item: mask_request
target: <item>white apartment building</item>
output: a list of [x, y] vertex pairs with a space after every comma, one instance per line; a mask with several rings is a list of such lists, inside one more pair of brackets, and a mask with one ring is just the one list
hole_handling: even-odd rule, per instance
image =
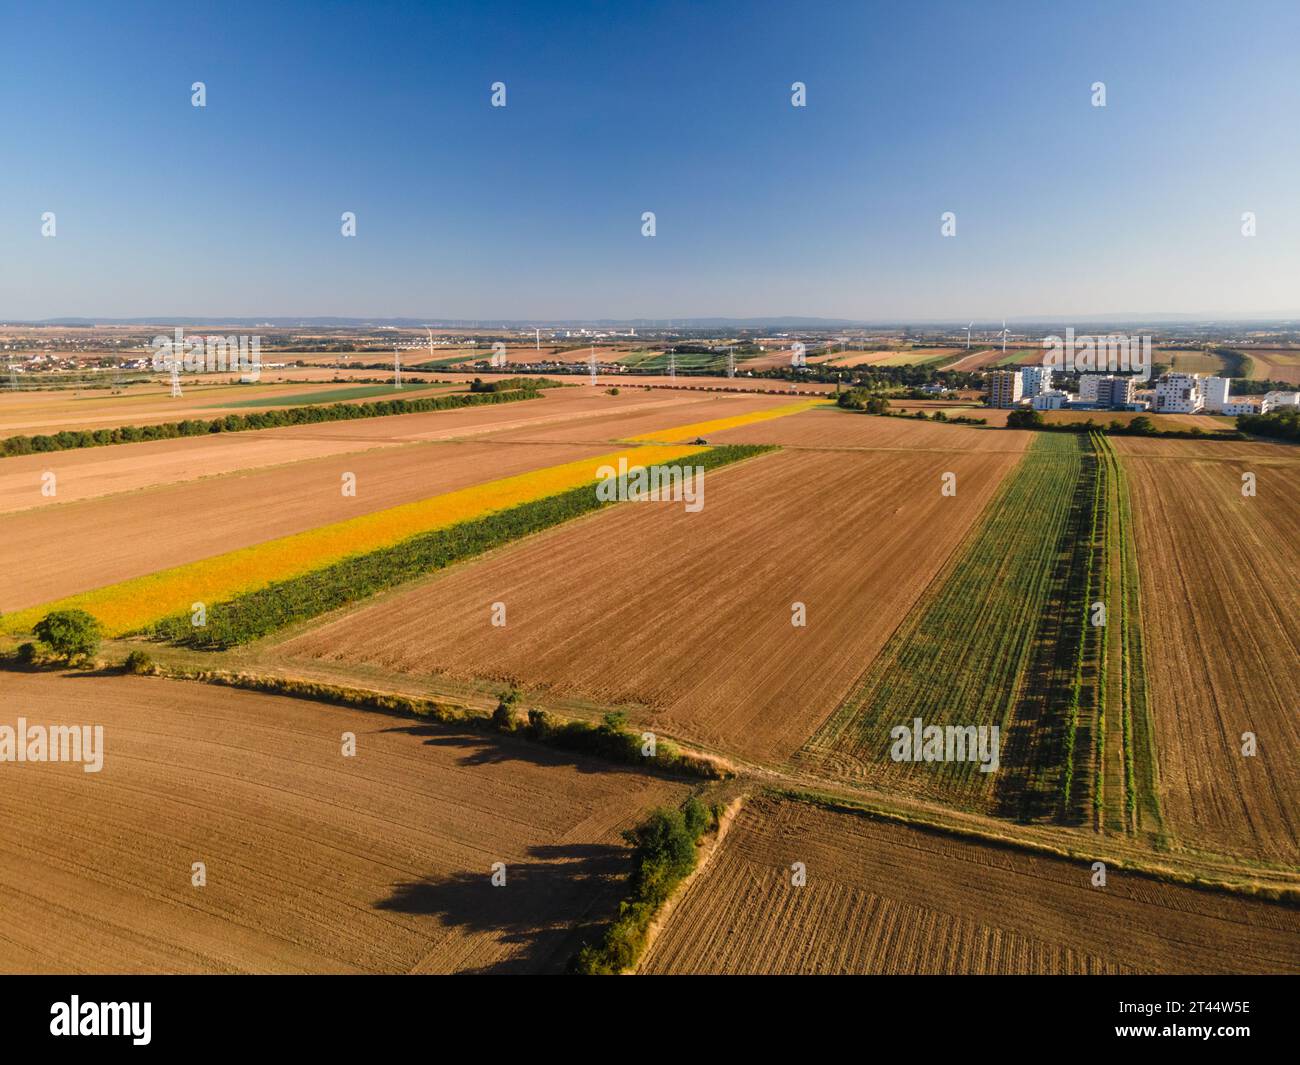
[[1167, 373], [1156, 382], [1154, 411], [1164, 413], [1197, 413], [1203, 408], [1203, 398], [1201, 390], [1201, 375], [1192, 373]]
[[1108, 409], [1125, 409], [1134, 403], [1136, 386], [1133, 377], [1121, 375], [1081, 374], [1079, 401], [1084, 404], [1089, 404]]
[[1300, 407], [1300, 392], [1270, 391], [1264, 395], [1261, 401], [1260, 413], [1267, 413], [1279, 409]]
[[1051, 389], [1052, 368], [1048, 366], [1029, 366], [1019, 370], [1022, 382], [1022, 397], [1031, 399]]
[[1023, 396], [1023, 387], [1020, 373], [1013, 371], [995, 371], [987, 375], [987, 388], [989, 405], [998, 408], [1008, 408], [1018, 406]]
[[1217, 413], [1223, 411], [1229, 401], [1230, 383], [1230, 378], [1214, 376], [1209, 376], [1202, 379], [1201, 384], [1203, 403], [1206, 410]]
[[1056, 389], [1048, 389], [1033, 396], [1031, 400], [1032, 407], [1036, 410], [1057, 410], [1065, 408], [1072, 397], [1070, 393]]

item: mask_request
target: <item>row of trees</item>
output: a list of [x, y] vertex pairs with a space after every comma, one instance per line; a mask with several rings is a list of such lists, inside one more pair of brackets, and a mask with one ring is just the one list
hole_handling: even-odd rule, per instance
[[1237, 428], [1243, 432], [1293, 441], [1300, 440], [1300, 411], [1295, 408], [1272, 411], [1266, 414], [1239, 415], [1236, 420]]

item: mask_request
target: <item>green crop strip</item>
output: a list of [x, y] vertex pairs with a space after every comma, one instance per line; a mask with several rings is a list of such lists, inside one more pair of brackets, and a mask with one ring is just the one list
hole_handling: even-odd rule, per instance
[[1125, 821], [1128, 831], [1137, 831], [1146, 820], [1157, 836], [1164, 831], [1158, 800], [1158, 773], [1152, 724], [1149, 716], [1143, 639], [1141, 625], [1141, 605], [1139, 569], [1132, 532], [1133, 522], [1130, 497], [1124, 468], [1111, 442], [1103, 437], [1099, 442], [1114, 484], [1117, 515], [1120, 586], [1121, 718]]
[[[194, 627], [187, 613], [160, 620], [146, 634], [202, 650], [222, 650], [259, 639], [286, 626], [313, 618], [520, 538], [616, 503], [599, 500], [593, 483], [417, 536], [388, 547], [359, 555], [211, 606], [204, 627]], [[689, 457], [689, 465], [712, 469], [776, 449], [767, 445], [723, 445]]]
[[[320, 390], [277, 397], [271, 396], [234, 401], [229, 403], [211, 405], [208, 409], [224, 409], [267, 408], [287, 405], [313, 405], [367, 398], [386, 394], [395, 398], [395, 386], [391, 384], [373, 384], [358, 386]], [[417, 381], [406, 384], [403, 389], [406, 393], [423, 391], [431, 388], [446, 387], [430, 383]]]
[[[1035, 437], [1018, 466], [1008, 475], [971, 536], [932, 583], [928, 593], [889, 640], [857, 688], [817, 732], [799, 755], [839, 775], [900, 780], [923, 772], [937, 777], [944, 797], [972, 806], [985, 807], [993, 781], [972, 762], [945, 762], [922, 766], [897, 764], [889, 761], [890, 729], [918, 717], [927, 725], [998, 725], [1004, 730], [1013, 718], [1033, 663], [1036, 672], [1045, 654], [1055, 660], [1056, 630], [1043, 637], [1044, 616], [1073, 613], [1055, 603], [1073, 572], [1070, 532], [1076, 516], [1084, 454], [1075, 436], [1044, 434]], [[1045, 719], [1025, 758], [1038, 766], [1025, 772], [1042, 772], [1052, 759], [1051, 722]], [[1058, 685], [1053, 682], [1039, 697], [1045, 702]]]
[[1083, 570], [1081, 601], [1076, 604], [1080, 625], [1069, 706], [1068, 705], [1063, 756], [1062, 787], [1062, 816], [1069, 815], [1075, 771], [1075, 749], [1084, 685], [1084, 673], [1089, 653], [1089, 633], [1096, 627], [1089, 625], [1097, 550], [1097, 531], [1105, 497], [1102, 490], [1103, 479], [1097, 451], [1096, 434], [1091, 432], [1088, 437], [1089, 452], [1084, 459], [1084, 472], [1091, 476], [1092, 486], [1087, 518], [1088, 522], [1087, 555]]

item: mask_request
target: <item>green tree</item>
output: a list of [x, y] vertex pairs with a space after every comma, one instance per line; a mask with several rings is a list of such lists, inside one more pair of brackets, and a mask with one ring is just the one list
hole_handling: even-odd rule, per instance
[[498, 703], [492, 714], [491, 721], [493, 726], [502, 731], [511, 731], [515, 725], [513, 709], [520, 700], [520, 694], [517, 688], [513, 688], [500, 694]]
[[1006, 424], [1008, 428], [1019, 428], [1032, 429], [1041, 427], [1045, 424], [1041, 412], [1031, 408], [1018, 408], [1011, 411], [1008, 415]]
[[98, 621], [90, 614], [82, 610], [52, 611], [35, 625], [33, 630], [38, 639], [55, 653], [69, 657], [80, 655], [93, 655], [98, 649], [103, 634]]

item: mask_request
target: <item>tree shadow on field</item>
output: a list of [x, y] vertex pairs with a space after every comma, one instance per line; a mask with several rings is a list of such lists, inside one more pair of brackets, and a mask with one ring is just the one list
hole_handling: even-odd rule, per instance
[[590, 754], [565, 749], [530, 740], [486, 733], [470, 733], [450, 730], [444, 725], [419, 724], [385, 729], [386, 733], [401, 733], [425, 738], [425, 746], [462, 750], [466, 752], [460, 760], [460, 765], [473, 766], [521, 762], [542, 767], [569, 767], [583, 773], [600, 774], [630, 773], [644, 779], [646, 769], [628, 766]]
[[397, 883], [388, 897], [374, 904], [376, 909], [439, 919], [440, 924], [456, 928], [470, 936], [485, 936], [500, 944], [515, 947], [510, 956], [483, 967], [455, 970], [461, 973], [504, 974], [561, 972], [583, 943], [597, 940], [617, 907], [631, 851], [611, 845], [578, 844], [534, 847], [528, 850], [529, 861], [506, 862], [504, 886], [493, 886], [491, 867], [458, 873], [450, 877]]

